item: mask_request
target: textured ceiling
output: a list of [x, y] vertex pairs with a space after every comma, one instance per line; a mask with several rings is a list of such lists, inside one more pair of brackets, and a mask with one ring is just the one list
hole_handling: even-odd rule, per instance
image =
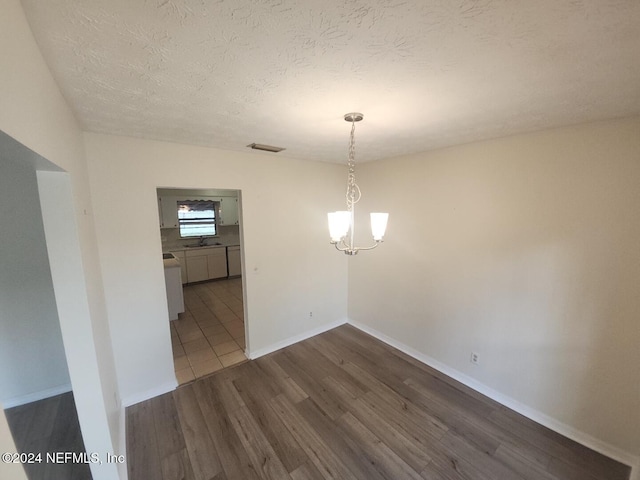
[[85, 130], [242, 150], [251, 142], [283, 146], [288, 150], [276, 155], [344, 163], [350, 126], [341, 118], [345, 112], [362, 111], [366, 117], [356, 128], [357, 162], [362, 162], [554, 126], [640, 114], [640, 1], [636, 0], [82, 0], [22, 0], [25, 11], [37, 41], [63, 93]]

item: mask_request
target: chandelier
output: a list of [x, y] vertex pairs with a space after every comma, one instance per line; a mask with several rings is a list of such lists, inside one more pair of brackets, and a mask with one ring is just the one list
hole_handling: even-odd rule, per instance
[[355, 255], [361, 250], [370, 250], [375, 248], [383, 241], [388, 219], [388, 213], [371, 213], [371, 227], [374, 244], [366, 247], [355, 247], [354, 242], [355, 226], [354, 222], [355, 204], [361, 199], [361, 191], [355, 181], [355, 123], [363, 120], [363, 113], [349, 113], [344, 116], [345, 121], [352, 123], [349, 143], [346, 200], [347, 211], [328, 212], [329, 229], [331, 240], [336, 249], [348, 255]]

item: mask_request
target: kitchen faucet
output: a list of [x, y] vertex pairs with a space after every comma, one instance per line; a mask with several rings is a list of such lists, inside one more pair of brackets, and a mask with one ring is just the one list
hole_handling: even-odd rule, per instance
[[199, 246], [201, 247], [206, 245], [206, 238], [203, 236], [201, 236], [199, 240]]

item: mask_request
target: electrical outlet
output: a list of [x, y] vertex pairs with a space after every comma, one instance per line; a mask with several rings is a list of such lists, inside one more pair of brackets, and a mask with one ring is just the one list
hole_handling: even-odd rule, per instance
[[309, 318], [313, 318], [313, 313], [311, 310], [309, 313]]
[[470, 358], [470, 362], [473, 364], [478, 365], [479, 363], [479, 354], [475, 352], [471, 352]]

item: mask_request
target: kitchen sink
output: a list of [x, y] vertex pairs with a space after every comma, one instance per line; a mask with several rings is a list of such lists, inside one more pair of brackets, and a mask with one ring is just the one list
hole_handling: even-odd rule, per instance
[[212, 246], [219, 246], [223, 245], [219, 242], [215, 242], [217, 243], [214, 243], [203, 245], [198, 244], [188, 245], [183, 246], [186, 248], [200, 248]]

